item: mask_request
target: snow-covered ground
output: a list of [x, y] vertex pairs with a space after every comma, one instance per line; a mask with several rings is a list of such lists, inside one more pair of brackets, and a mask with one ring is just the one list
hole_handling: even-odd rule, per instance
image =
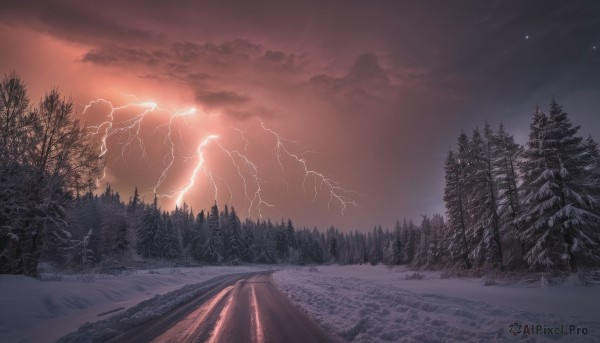
[[[356, 342], [484, 342], [492, 341], [511, 342], [529, 341], [600, 342], [600, 288], [575, 285], [571, 282], [545, 287], [538, 283], [519, 283], [485, 286], [483, 280], [474, 278], [441, 279], [439, 273], [427, 272], [421, 274], [426, 277], [420, 280], [410, 279], [413, 272], [400, 268], [390, 268], [383, 266], [355, 265], [351, 266], [327, 266], [291, 268], [277, 272], [273, 275], [276, 284], [296, 303], [323, 325], [349, 341]], [[542, 325], [542, 331], [557, 328], [569, 333], [572, 325], [579, 329], [580, 334], [544, 335], [524, 335], [525, 330], [531, 329], [531, 325]], [[521, 326], [520, 331], [515, 337], [508, 328], [515, 322]], [[516, 324], [512, 330], [518, 331]], [[583, 334], [584, 327], [587, 335]]]
[[[438, 342], [537, 341], [600, 342], [600, 287], [575, 286], [570, 282], [544, 287], [539, 283], [519, 283], [485, 286], [483, 280], [474, 278], [441, 279], [439, 273], [421, 272], [426, 278], [419, 280], [409, 279], [413, 272], [400, 268], [363, 265], [350, 266], [286, 267], [275, 273], [273, 277], [280, 288], [296, 303], [323, 325], [349, 341], [358, 342]], [[94, 322], [122, 313], [148, 299], [152, 300], [136, 307], [134, 318], [149, 311], [159, 311], [180, 300], [189, 298], [205, 285], [197, 285], [220, 275], [266, 270], [263, 266], [167, 268], [137, 271], [129, 275], [85, 275], [61, 276], [60, 281], [43, 281], [21, 276], [0, 275], [0, 342], [52, 342], [88, 322]], [[523, 335], [526, 326], [541, 325], [547, 329], [563, 326], [568, 333], [572, 324], [580, 330], [580, 335]], [[521, 333], [513, 337], [508, 327], [515, 322], [521, 325]], [[88, 331], [100, 332], [102, 325], [89, 326]]]
[[87, 322], [94, 322], [131, 307], [158, 294], [165, 294], [181, 288], [185, 285], [201, 283], [220, 275], [265, 270], [264, 266], [244, 266], [234, 267], [221, 267], [175, 268], [166, 268], [136, 271], [129, 275], [76, 275], [55, 277], [60, 281], [43, 281], [23, 276], [0, 275], [0, 342], [52, 342]]

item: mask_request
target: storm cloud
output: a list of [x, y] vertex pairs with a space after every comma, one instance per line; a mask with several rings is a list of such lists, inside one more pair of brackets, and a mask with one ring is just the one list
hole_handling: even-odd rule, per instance
[[[346, 229], [367, 229], [378, 223], [389, 227], [400, 217], [419, 219], [421, 214], [443, 211], [443, 159], [461, 129], [468, 131], [488, 120], [493, 126], [502, 121], [518, 138], [524, 138], [534, 106], [545, 106], [553, 95], [588, 133], [600, 138], [598, 121], [600, 60], [600, 4], [589, 1], [529, 1], [520, 3], [501, 1], [376, 1], [305, 1], [293, 4], [276, 1], [105, 1], [101, 3], [74, 1], [34, 1], [3, 1], [0, 5], [0, 46], [3, 50], [0, 67], [4, 73], [14, 70], [22, 74], [34, 93], [53, 84], [69, 93], [77, 103], [85, 104], [107, 89], [161, 101], [172, 106], [198, 106], [221, 128], [255, 126], [257, 118], [286, 137], [313, 167], [362, 195], [356, 197], [361, 207], [340, 216], [339, 211], [326, 209], [326, 202], [290, 201], [284, 191], [272, 193], [272, 203], [283, 204], [267, 214], [273, 218], [290, 217], [301, 225], [340, 226]], [[145, 183], [145, 174], [120, 167], [112, 181], [126, 195], [136, 182]], [[271, 140], [265, 141], [265, 154], [274, 152]], [[211, 205], [205, 199], [194, 203], [195, 209]], [[284, 184], [282, 177], [271, 185]], [[277, 165], [266, 165], [272, 170], [279, 170]]]

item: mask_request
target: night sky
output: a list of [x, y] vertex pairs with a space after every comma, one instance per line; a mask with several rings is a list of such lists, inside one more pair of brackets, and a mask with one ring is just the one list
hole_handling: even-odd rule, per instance
[[[57, 86], [77, 104], [77, 117], [98, 130], [98, 149], [111, 109], [106, 101], [89, 103], [100, 98], [126, 108], [113, 112], [113, 133], [106, 141], [107, 170], [101, 188], [108, 182], [127, 200], [136, 185], [149, 202], [157, 182], [162, 208], [173, 209], [176, 198], [192, 178], [194, 183], [182, 198], [196, 210], [210, 206], [215, 201], [233, 204], [243, 217], [293, 218], [297, 226], [339, 227], [344, 230], [371, 229], [376, 223], [390, 228], [399, 217], [419, 219], [422, 214], [443, 212], [443, 160], [462, 129], [470, 131], [487, 120], [495, 127], [502, 121], [522, 144], [527, 136], [530, 116], [537, 104], [544, 110], [554, 95], [584, 134], [600, 139], [600, 5], [598, 1], [307, 1], [293, 3], [281, 1], [101, 1], [93, 5], [79, 1], [2, 1], [0, 5], [0, 73], [17, 72], [26, 82], [34, 103], [50, 88]], [[135, 135], [124, 129], [143, 111], [149, 111]], [[197, 148], [210, 134], [216, 137], [205, 145], [200, 156]], [[205, 161], [196, 175], [192, 173], [202, 157]], [[326, 177], [304, 172], [304, 166]], [[283, 138], [278, 146], [276, 134]]]

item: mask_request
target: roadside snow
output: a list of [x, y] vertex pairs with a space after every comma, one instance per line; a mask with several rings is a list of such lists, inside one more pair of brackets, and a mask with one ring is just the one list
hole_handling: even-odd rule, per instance
[[[76, 329], [84, 323], [97, 321], [123, 311], [158, 294], [162, 295], [180, 288], [185, 285], [201, 283], [220, 275], [266, 270], [259, 266], [242, 266], [236, 267], [228, 266], [226, 267], [166, 268], [138, 271], [130, 275], [84, 275], [62, 276], [60, 281], [42, 281], [24, 276], [0, 275], [0, 342], [53, 342], [62, 336]], [[187, 296], [195, 288], [187, 287], [178, 296]], [[165, 304], [177, 300], [173, 299], [162, 299]]]
[[[566, 284], [540, 288], [539, 284], [533, 285], [516, 284], [503, 286], [484, 286], [483, 279], [440, 279], [439, 273], [421, 273], [426, 277], [421, 280], [406, 279], [413, 273], [400, 268], [390, 268], [379, 266], [362, 265], [358, 266], [324, 266], [305, 268], [292, 268], [276, 272], [273, 277], [278, 287], [297, 304], [321, 323], [348, 341], [357, 342], [446, 342], [454, 341], [475, 342], [500, 341], [504, 342], [533, 341], [600, 342], [600, 317], [597, 312], [600, 307], [600, 288], [570, 285]], [[587, 329], [587, 335], [511, 335], [508, 327], [514, 322], [523, 325], [542, 325], [549, 327], [564, 325], [564, 330], [569, 331], [571, 325]]]

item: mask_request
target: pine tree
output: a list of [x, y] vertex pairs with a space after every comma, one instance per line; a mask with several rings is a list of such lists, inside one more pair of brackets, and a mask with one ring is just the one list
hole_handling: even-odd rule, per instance
[[206, 258], [209, 262], [220, 264], [224, 262], [224, 245], [219, 220], [219, 213], [218, 208], [216, 202], [211, 208], [211, 210], [207, 220], [208, 224], [208, 238], [206, 242], [205, 253]]
[[139, 197], [138, 190], [136, 186], [134, 190], [134, 195], [131, 197], [129, 202], [127, 206], [127, 210], [129, 214], [131, 214], [135, 213], [137, 209], [140, 202]]
[[278, 260], [283, 261], [287, 257], [288, 251], [288, 243], [285, 225], [283, 219], [282, 219], [281, 223], [275, 226], [275, 231], [274, 235], [277, 253]]
[[405, 262], [409, 264], [413, 262], [415, 256], [417, 241], [418, 243], [415, 227], [411, 219], [410, 221], [409, 219], [408, 224], [405, 220], [403, 227], [403, 237], [404, 237], [403, 241], [406, 242], [405, 249]]
[[523, 152], [523, 148], [518, 144], [514, 142], [514, 138], [506, 132], [503, 124], [501, 122], [496, 139], [497, 154], [494, 160], [493, 166], [498, 193], [498, 211], [500, 218], [500, 233], [505, 243], [505, 250], [504, 255], [507, 266], [515, 267], [523, 265], [523, 249], [520, 237], [521, 233], [521, 228], [517, 219], [521, 216], [521, 202], [518, 169], [518, 164]]
[[231, 253], [229, 257], [232, 263], [239, 264], [242, 259], [242, 240], [241, 223], [239, 218], [234, 208], [232, 207], [229, 220], [231, 229], [230, 232], [230, 239]]
[[257, 222], [255, 229], [254, 244], [254, 253], [255, 261], [261, 263], [267, 263], [269, 264], [277, 262], [277, 251], [276, 247], [274, 227], [271, 221], [267, 219], [267, 223], [263, 221], [262, 223]]
[[153, 203], [146, 211], [146, 213], [143, 218], [143, 222], [138, 231], [137, 250], [140, 255], [147, 258], [153, 258], [160, 257], [161, 251], [161, 239], [160, 234], [163, 228], [163, 224], [160, 211], [158, 207], [158, 199], [156, 193], [155, 195]]
[[593, 190], [586, 182], [586, 162], [589, 158], [581, 137], [576, 135], [580, 127], [574, 127], [561, 107], [553, 99], [548, 117], [537, 110], [534, 115], [528, 144], [522, 169], [524, 176], [526, 211], [521, 218], [525, 225], [524, 236], [526, 241], [531, 242], [526, 257], [532, 267], [543, 267], [551, 269], [568, 269], [575, 272], [585, 257], [596, 262], [599, 258], [593, 249], [599, 244], [597, 229], [600, 225], [600, 219], [596, 214], [598, 210], [598, 201], [593, 195]]
[[230, 261], [231, 256], [233, 253], [231, 243], [230, 244], [231, 238], [231, 226], [230, 219], [229, 208], [227, 204], [224, 205], [224, 210], [220, 213], [219, 218], [220, 233], [221, 233], [223, 248], [223, 261], [226, 262]]
[[194, 223], [193, 230], [191, 237], [190, 250], [191, 255], [196, 261], [200, 261], [204, 258], [205, 232], [205, 217], [204, 210], [201, 210], [198, 214], [196, 219]]
[[115, 221], [115, 239], [113, 243], [113, 250], [118, 256], [122, 258], [126, 256], [128, 252], [131, 245], [129, 230], [129, 225], [125, 216], [119, 215]]
[[499, 265], [502, 272], [504, 268], [498, 208], [497, 194], [493, 164], [498, 154], [496, 139], [490, 125], [486, 123], [484, 129], [484, 136], [480, 134], [479, 129], [475, 130], [470, 141], [470, 148], [467, 155], [468, 161], [466, 169], [466, 183], [470, 185], [469, 192], [470, 214], [472, 226], [469, 232], [475, 248], [472, 252], [476, 261], [481, 261], [480, 264], [492, 267]]
[[403, 246], [401, 238], [401, 227], [399, 221], [397, 221], [394, 233], [394, 238], [392, 256], [392, 263], [396, 265], [400, 265], [403, 261]]
[[168, 259], [173, 259], [179, 257], [181, 253], [181, 242], [180, 237], [177, 226], [174, 225], [172, 217], [165, 213], [163, 217], [164, 226], [163, 227], [161, 243], [161, 257]]
[[427, 268], [436, 268], [442, 264], [445, 251], [442, 238], [445, 227], [444, 219], [441, 215], [436, 213], [432, 217], [430, 221], [430, 227], [429, 244], [427, 254], [427, 259], [426, 264]]
[[309, 244], [310, 258], [311, 262], [316, 263], [322, 263], [325, 261], [324, 257], [324, 253], [322, 245], [320, 242], [322, 240], [322, 236], [316, 227], [315, 227], [310, 234]]
[[286, 234], [288, 243], [290, 247], [296, 249], [297, 247], [295, 231], [295, 229], [290, 219], [289, 218], [287, 223], [286, 230]]
[[334, 227], [332, 225], [328, 231], [328, 253], [333, 262], [339, 262], [338, 244]]
[[[446, 236], [449, 243], [448, 247], [451, 259], [459, 259], [463, 268], [471, 269], [471, 262], [469, 258], [470, 253], [470, 249], [467, 237], [467, 224], [465, 205], [466, 200], [465, 195], [464, 173], [463, 172], [464, 161], [457, 157], [451, 150], [448, 154], [445, 165], [445, 180], [444, 201], [446, 205], [448, 220], [448, 227], [446, 231]], [[462, 134], [463, 139], [467, 139], [466, 135]]]
[[600, 199], [600, 148], [598, 144], [590, 134], [583, 143], [586, 152], [585, 167], [585, 171], [587, 175], [586, 179], [586, 183], [589, 187], [596, 199]]
[[427, 216], [423, 216], [423, 219], [421, 223], [420, 230], [421, 233], [420, 238], [416, 246], [415, 256], [412, 264], [417, 267], [422, 267], [426, 265], [428, 257], [427, 255], [429, 250], [430, 239], [431, 229], [430, 220]]
[[249, 262], [254, 262], [254, 233], [255, 225], [251, 220], [246, 220], [246, 221], [243, 227], [242, 246], [242, 260]]

